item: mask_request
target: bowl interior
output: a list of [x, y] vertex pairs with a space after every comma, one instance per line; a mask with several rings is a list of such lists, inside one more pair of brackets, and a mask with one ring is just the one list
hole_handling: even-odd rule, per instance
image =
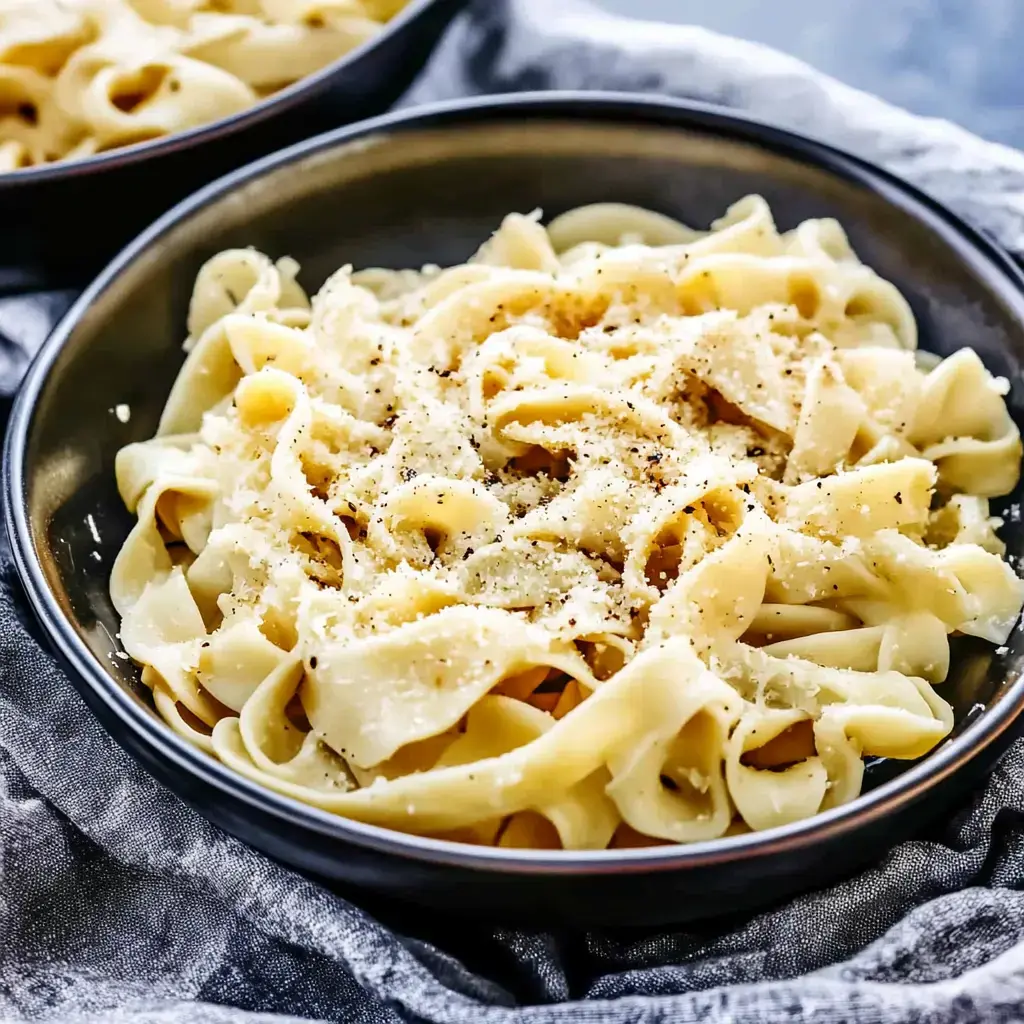
[[[985, 248], [935, 211], [881, 178], [874, 188], [784, 150], [773, 151], [736, 129], [634, 120], [619, 110], [582, 106], [526, 116], [509, 108], [471, 119], [444, 116], [401, 124], [314, 149], [301, 159], [255, 175], [166, 228], [101, 287], [91, 303], [65, 326], [66, 339], [39, 388], [23, 453], [24, 501], [32, 531], [35, 558], [70, 627], [110, 677], [149, 707], [137, 670], [117, 649], [118, 620], [106, 589], [113, 560], [132, 524], [114, 488], [114, 455], [123, 444], [151, 436], [183, 355], [184, 322], [192, 283], [202, 262], [223, 248], [253, 246], [274, 257], [292, 256], [302, 264], [302, 283], [314, 292], [327, 275], [342, 265], [404, 267], [465, 260], [508, 212], [542, 209], [547, 218], [579, 204], [601, 201], [637, 203], [705, 227], [734, 201], [753, 191], [766, 196], [782, 230], [810, 217], [837, 217], [862, 258], [902, 289], [916, 311], [923, 347], [945, 355], [968, 343], [976, 348], [990, 369], [1012, 380], [1011, 409], [1019, 423], [1024, 412], [1021, 364], [1024, 354], [1024, 303], [1015, 280]], [[958, 643], [953, 670], [943, 689], [964, 728], [1000, 698], [1024, 664], [1024, 645], [1017, 630], [1008, 653], [997, 656], [988, 645]], [[1014, 510], [1003, 533], [1014, 558], [1024, 555], [1024, 535]], [[870, 785], [904, 768], [893, 763], [875, 767]], [[114, 412], [120, 404], [131, 410], [127, 423]]]

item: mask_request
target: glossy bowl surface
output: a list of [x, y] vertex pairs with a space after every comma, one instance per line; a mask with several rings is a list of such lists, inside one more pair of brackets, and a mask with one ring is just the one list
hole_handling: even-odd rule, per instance
[[[106, 591], [111, 563], [132, 524], [116, 493], [112, 459], [122, 444], [151, 436], [179, 365], [189, 291], [201, 262], [224, 247], [254, 245], [272, 256], [295, 256], [311, 291], [342, 264], [400, 266], [463, 261], [509, 211], [542, 208], [548, 218], [578, 204], [612, 200], [641, 204], [704, 226], [749, 191], [764, 194], [784, 230], [809, 216], [840, 218], [862, 258], [904, 291], [918, 316], [923, 347], [946, 354], [969, 342], [993, 371], [1010, 378], [1012, 414], [1024, 414], [1024, 279], [1007, 255], [943, 208], [875, 167], [812, 141], [711, 108], [615, 95], [538, 94], [458, 103], [387, 116], [332, 133], [258, 162], [208, 187], [170, 212], [122, 252], [71, 309], [30, 369], [10, 422], [4, 461], [5, 511], [17, 566], [33, 608], [79, 691], [112, 734], [158, 778], [218, 824], [269, 854], [316, 876], [466, 912], [581, 923], [650, 924], [740, 911], [831, 880], [872, 859], [951, 801], [993, 763], [1013, 734], [1024, 700], [1024, 643], [1018, 630], [1003, 656], [984, 645], [958, 642], [945, 694], [956, 709], [958, 729], [940, 748], [917, 764], [880, 763], [869, 768], [869, 791], [852, 804], [778, 830], [685, 846], [575, 853], [484, 849], [419, 838], [346, 821], [264, 790], [183, 742], [156, 718], [133, 665], [117, 657], [118, 622]], [[1004, 532], [1012, 555], [1024, 556], [1024, 533], [1015, 514]], [[112, 413], [123, 402], [132, 410], [127, 424]]]
[[0, 175], [0, 223], [4, 224], [0, 261], [0, 293], [84, 284], [139, 231], [193, 190], [256, 158], [336, 126], [383, 112], [395, 102], [420, 71], [441, 33], [466, 0], [412, 0], [369, 41], [325, 67], [235, 115], [165, 137], [109, 151], [82, 160], [34, 167]]

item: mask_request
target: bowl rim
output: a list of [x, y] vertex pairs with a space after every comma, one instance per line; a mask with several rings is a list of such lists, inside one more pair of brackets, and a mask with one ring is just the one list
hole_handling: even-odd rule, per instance
[[221, 800], [237, 800], [279, 822], [384, 854], [420, 861], [511, 874], [569, 875], [671, 871], [738, 862], [804, 848], [855, 830], [912, 803], [957, 772], [1010, 729], [1024, 708], [1024, 671], [1006, 678], [1007, 690], [995, 705], [956, 730], [932, 753], [850, 803], [775, 829], [679, 845], [607, 850], [551, 851], [481, 847], [408, 834], [338, 816], [285, 796], [239, 775], [177, 735], [116, 682], [77, 634], [48, 585], [33, 542], [26, 501], [24, 460], [37, 402], [52, 367], [85, 311], [130, 264], [153, 248], [166, 232], [243, 184], [283, 167], [365, 137], [432, 127], [527, 118], [621, 123], [638, 122], [734, 139], [794, 158], [858, 185], [934, 230], [960, 259], [982, 274], [1024, 325], [1024, 273], [998, 245], [919, 189], [861, 158], [776, 125], [709, 104], [616, 92], [554, 91], [461, 99], [396, 111], [321, 134], [233, 171], [181, 201], [128, 244], [81, 294], [44, 343], [29, 368], [11, 413], [4, 446], [2, 489], [5, 521], [16, 571], [36, 617], [63, 665], [89, 689], [91, 697], [153, 754], [217, 793]]
[[235, 113], [182, 131], [108, 150], [77, 160], [61, 160], [0, 173], [0, 190], [66, 178], [75, 179], [116, 167], [123, 167], [171, 153], [184, 151], [216, 137], [227, 137], [278, 114], [296, 107], [307, 97], [325, 89], [337, 74], [349, 67], [433, 6], [453, 0], [408, 0], [407, 4], [373, 36], [325, 66]]

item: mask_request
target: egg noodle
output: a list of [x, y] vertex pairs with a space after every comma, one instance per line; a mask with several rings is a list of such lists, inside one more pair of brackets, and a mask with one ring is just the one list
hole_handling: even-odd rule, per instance
[[110, 585], [124, 644], [169, 726], [242, 775], [332, 813], [393, 829], [481, 844], [571, 849], [689, 842], [801, 820], [859, 795], [865, 757], [920, 758], [950, 733], [952, 709], [932, 687], [947, 677], [951, 632], [1004, 644], [1024, 602], [1024, 584], [1004, 560], [987, 501], [1017, 484], [1022, 444], [1002, 398], [1007, 389], [967, 347], [943, 361], [915, 356], [916, 323], [901, 293], [858, 261], [836, 221], [809, 221], [781, 235], [763, 199], [746, 197], [706, 234], [641, 209], [611, 204], [574, 209], [543, 228], [537, 216], [510, 215], [467, 265], [409, 271], [340, 269], [309, 303], [291, 262], [244, 250], [222, 252], [201, 269], [190, 306], [188, 355], [153, 440], [126, 446], [116, 459], [119, 490], [138, 520], [117, 560]]
[[408, 0], [0, 0], [0, 173], [59, 160], [70, 160], [185, 130], [235, 114], [276, 91], [320, 69], [371, 38]]

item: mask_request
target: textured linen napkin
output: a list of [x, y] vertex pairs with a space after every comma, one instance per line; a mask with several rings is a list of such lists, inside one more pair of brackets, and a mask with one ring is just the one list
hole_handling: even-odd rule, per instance
[[[410, 1021], [444, 1024], [653, 1024], [657, 1022], [984, 1022], [1024, 1020], [1024, 813], [1024, 743], [1014, 746], [982, 790], [925, 838], [904, 844], [860, 877], [751, 918], [644, 934], [540, 933], [445, 921], [414, 909], [385, 906], [360, 894], [347, 901], [279, 866], [217, 830], [149, 778], [105, 735], [37, 640], [3, 544], [0, 561], [0, 1021], [246, 1022], [314, 1019], [375, 1024]], [[947, 123], [917, 118], [840, 84], [777, 52], [692, 28], [644, 25], [604, 16], [587, 5], [555, 0], [478, 0], [454, 27], [406, 103], [470, 94], [537, 88], [608, 88], [668, 93], [726, 104], [803, 130], [880, 162], [925, 187], [1019, 252], [1024, 250], [1024, 155], [983, 141]], [[67, 295], [0, 302], [0, 387], [10, 391]]]

